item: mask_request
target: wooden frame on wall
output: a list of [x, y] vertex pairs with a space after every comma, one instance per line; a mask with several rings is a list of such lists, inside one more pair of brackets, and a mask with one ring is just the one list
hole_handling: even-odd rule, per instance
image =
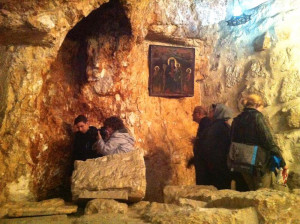
[[195, 49], [193, 48], [176, 47], [168, 46], [154, 45], [150, 45], [149, 50], [149, 96], [172, 97], [192, 97], [194, 94], [194, 87], [195, 53]]

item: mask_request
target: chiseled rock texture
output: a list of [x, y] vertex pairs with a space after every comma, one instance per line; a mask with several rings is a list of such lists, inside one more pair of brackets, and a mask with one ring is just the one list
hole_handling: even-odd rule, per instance
[[[182, 199], [184, 198], [191, 199], [198, 201], [206, 202], [205, 208], [214, 208], [212, 209], [220, 208], [233, 209], [254, 208], [257, 214], [258, 222], [256, 223], [300, 223], [300, 209], [298, 205], [300, 202], [300, 198], [299, 194], [267, 189], [262, 189], [257, 191], [241, 192], [230, 190], [218, 190], [220, 191], [199, 188], [195, 192], [191, 192], [188, 186], [185, 192], [185, 187], [179, 186], [167, 186], [164, 190], [165, 200], [172, 201], [172, 203], [177, 203], [178, 199]], [[251, 218], [251, 216], [247, 216], [246, 219]], [[174, 194], [175, 191], [181, 193]]]
[[[145, 199], [153, 201], [163, 202], [163, 188], [167, 185], [191, 185], [195, 183], [194, 170], [186, 168], [186, 162], [192, 155], [192, 145], [189, 139], [196, 134], [197, 125], [192, 119], [192, 109], [197, 105], [208, 106], [212, 103], [220, 102], [228, 104], [237, 114], [241, 111], [240, 98], [250, 92], [262, 95], [266, 103], [265, 114], [273, 130], [275, 139], [282, 150], [290, 170], [290, 178], [288, 183], [291, 188], [299, 188], [300, 166], [299, 93], [299, 54], [300, 50], [299, 33], [299, 1], [289, 0], [260, 1], [240, 1], [245, 7], [245, 14], [251, 14], [251, 19], [248, 23], [234, 27], [227, 26], [226, 20], [230, 19], [232, 10], [232, 1], [220, 0], [207, 1], [171, 0], [150, 1], [146, 0], [83, 0], [61, 1], [57, 0], [25, 1], [12, 0], [0, 2], [0, 189], [0, 202], [11, 201], [33, 201], [62, 196], [67, 192], [72, 160], [73, 119], [79, 114], [87, 115], [92, 125], [99, 127], [103, 125], [104, 119], [112, 115], [119, 115], [135, 137], [138, 147], [145, 149], [145, 156], [147, 187]], [[149, 76], [149, 44], [195, 48], [195, 64], [194, 97], [180, 98], [150, 97], [148, 92]]]
[[183, 198], [188, 199], [194, 199], [196, 200], [200, 198], [203, 194], [203, 190], [212, 191], [217, 191], [217, 188], [213, 186], [209, 185], [192, 185], [188, 186], [166, 186], [164, 189], [164, 203], [171, 203], [175, 204], [179, 203], [179, 200]]
[[86, 206], [84, 213], [87, 215], [89, 215], [97, 213], [101, 213], [105, 214], [110, 213], [115, 213], [126, 214], [128, 209], [128, 205], [124, 203], [120, 203], [114, 200], [110, 199], [96, 199], [89, 201]]
[[30, 217], [18, 218], [14, 219], [10, 218], [4, 219], [1, 220], [1, 224], [19, 224], [30, 223], [49, 224], [58, 224], [56, 223], [65, 224], [70, 224], [72, 223], [67, 216], [68, 215], [55, 215], [53, 216], [46, 216]]
[[139, 201], [144, 198], [146, 189], [146, 172], [142, 149], [137, 149], [130, 152], [121, 154], [116, 154], [88, 160], [84, 161], [75, 161], [75, 167], [72, 176], [72, 196], [73, 200], [77, 200], [80, 196], [81, 192], [86, 191], [104, 191], [125, 190], [128, 195], [128, 201]]
[[51, 199], [43, 201], [37, 202], [12, 202], [6, 203], [0, 206], [0, 218], [7, 218], [5, 217], [14, 218], [18, 217], [41, 216], [47, 216], [58, 215], [76, 213], [77, 211], [77, 205], [66, 205], [66, 204], [63, 199], [57, 199]]
[[176, 205], [168, 204], [164, 204], [153, 202], [149, 207], [147, 211], [144, 215], [144, 219], [152, 223], [170, 223], [174, 224], [176, 223], [180, 224], [191, 223], [197, 223], [220, 224], [229, 224], [234, 223], [249, 224], [247, 223], [259, 224], [258, 216], [254, 208], [233, 209], [217, 208], [219, 209], [214, 208], [210, 209], [204, 208], [199, 207], [194, 209], [190, 209], [185, 207], [180, 207]]
[[[41, 224], [52, 223], [70, 224], [89, 223], [102, 223], [106, 224], [115, 223], [133, 224], [154, 223], [182, 224], [191, 223], [220, 224], [230, 224], [234, 223], [245, 224], [280, 224], [284, 223], [291, 224], [300, 224], [299, 204], [300, 196], [298, 189], [294, 189], [292, 194], [285, 192], [267, 189], [262, 189], [257, 191], [241, 192], [230, 190], [217, 190], [212, 187], [180, 186], [167, 186], [164, 190], [165, 198], [166, 196], [171, 203], [163, 203], [144, 201], [128, 204], [109, 199], [97, 199], [89, 201], [85, 208], [85, 212], [69, 216], [57, 215], [41, 217], [33, 217], [13, 219], [0, 219], [1, 223], [17, 224], [26, 223], [37, 223]], [[176, 187], [178, 193], [174, 194]]]

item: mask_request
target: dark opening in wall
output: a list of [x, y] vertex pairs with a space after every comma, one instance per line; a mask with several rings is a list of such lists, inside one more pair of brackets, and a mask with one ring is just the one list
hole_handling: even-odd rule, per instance
[[84, 40], [88, 37], [93, 36], [97, 36], [100, 34], [109, 34], [115, 36], [128, 35], [132, 35], [132, 31], [130, 22], [127, 17], [126, 12], [119, 0], [112, 0], [108, 3], [104, 4], [99, 8], [95, 10], [88, 16], [84, 18], [67, 34], [67, 38], [74, 40]]
[[[77, 83], [83, 84], [87, 82], [88, 78], [86, 72], [88, 58], [87, 51], [88, 46], [87, 39], [90, 38], [98, 39], [100, 36], [107, 37], [107, 42], [110, 42], [110, 48], [113, 52], [117, 50], [119, 41], [122, 36], [132, 36], [132, 30], [130, 22], [126, 15], [126, 11], [124, 7], [119, 0], [112, 0], [104, 5], [90, 13], [91, 14], [84, 18], [71, 30], [70, 30], [66, 37], [66, 40], [74, 41], [79, 43], [78, 54], [77, 52], [76, 58], [77, 58], [75, 67], [77, 67], [80, 75], [77, 79]], [[103, 41], [98, 44], [104, 44]]]
[[83, 92], [84, 87], [91, 89], [91, 95], [96, 93], [93, 85], [97, 82], [88, 82], [87, 67], [91, 70], [98, 74], [105, 68], [110, 70], [110, 74], [114, 78], [119, 72], [120, 67], [119, 63], [127, 54], [128, 50], [126, 47], [130, 44], [130, 40], [132, 36], [132, 31], [130, 22], [126, 15], [126, 10], [118, 0], [112, 0], [108, 3], [104, 4], [78, 23], [67, 35], [58, 53], [56, 60], [52, 63], [51, 68], [48, 74], [44, 76], [44, 83], [41, 97], [43, 104], [41, 110], [41, 116], [47, 118], [41, 124], [44, 140], [50, 148], [41, 154], [34, 170], [34, 174], [37, 178], [35, 186], [39, 199], [44, 199], [52, 197], [69, 197], [70, 192], [65, 189], [70, 189], [69, 182], [72, 166], [72, 135], [65, 124], [72, 127], [74, 118], [80, 114], [88, 115], [90, 122], [95, 123], [101, 120], [106, 116], [102, 114], [104, 105], [97, 101], [91, 103]]

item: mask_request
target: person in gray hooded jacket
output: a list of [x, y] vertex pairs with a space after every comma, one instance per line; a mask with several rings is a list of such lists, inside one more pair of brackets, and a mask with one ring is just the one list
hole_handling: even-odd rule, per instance
[[99, 132], [98, 133], [98, 140], [93, 146], [93, 150], [94, 150], [98, 153], [103, 155], [107, 155], [125, 153], [134, 150], [134, 145], [135, 141], [133, 137], [131, 136], [120, 118], [115, 116], [114, 116], [107, 118], [104, 122], [104, 126], [106, 131], [108, 135], [108, 137], [106, 141], [103, 140]]

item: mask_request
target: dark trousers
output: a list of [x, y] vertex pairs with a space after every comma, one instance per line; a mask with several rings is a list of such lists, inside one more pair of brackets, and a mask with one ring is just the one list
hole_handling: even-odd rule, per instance
[[196, 184], [199, 185], [214, 185], [216, 188], [221, 189], [229, 189], [231, 180], [230, 174], [227, 168], [228, 167], [219, 167], [209, 162], [204, 159], [198, 158], [194, 158], [196, 159], [195, 163], [196, 179]]

